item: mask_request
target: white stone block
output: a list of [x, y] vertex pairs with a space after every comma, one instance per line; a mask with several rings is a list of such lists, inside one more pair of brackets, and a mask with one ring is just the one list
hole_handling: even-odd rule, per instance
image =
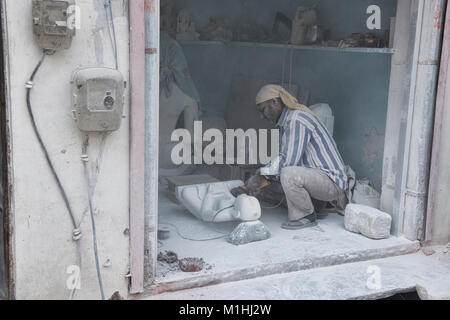
[[345, 210], [345, 217], [344, 219], [345, 229], [352, 232], [359, 233], [369, 238], [376, 239], [380, 239], [389, 238], [392, 220], [390, 215], [377, 209], [368, 206], [355, 204], [348, 204]]

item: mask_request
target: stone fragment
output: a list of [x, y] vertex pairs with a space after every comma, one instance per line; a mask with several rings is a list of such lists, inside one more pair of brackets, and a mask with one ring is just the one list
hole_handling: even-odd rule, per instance
[[178, 258], [176, 253], [172, 251], [165, 251], [164, 253], [162, 252], [159, 253], [157, 257], [158, 262], [159, 261], [162, 261], [170, 264], [175, 262], [178, 261]]
[[184, 272], [197, 272], [202, 270], [204, 266], [205, 262], [202, 258], [184, 258], [180, 260], [179, 261], [179, 265], [180, 269]]
[[241, 245], [257, 241], [265, 240], [271, 237], [270, 232], [264, 223], [260, 221], [253, 221], [249, 222], [244, 222], [238, 225], [230, 234], [227, 240], [231, 243], [235, 245]]
[[113, 295], [107, 300], [124, 300], [124, 298], [120, 295], [119, 291], [114, 292]]
[[350, 204], [346, 206], [344, 222], [345, 229], [352, 232], [359, 233], [369, 238], [376, 239], [384, 239], [389, 237], [390, 233], [392, 218], [390, 215], [377, 209], [363, 205], [354, 204]]

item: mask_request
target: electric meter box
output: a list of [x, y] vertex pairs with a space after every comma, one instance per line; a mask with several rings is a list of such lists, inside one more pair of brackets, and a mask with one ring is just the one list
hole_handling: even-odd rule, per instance
[[38, 44], [43, 50], [55, 51], [63, 49], [69, 49], [76, 32], [74, 24], [75, 22], [75, 14], [77, 14], [75, 4], [75, 0], [33, 0], [32, 5], [33, 29]]
[[120, 127], [123, 113], [125, 84], [123, 76], [118, 70], [104, 67], [92, 67], [88, 68], [82, 68], [75, 71], [72, 76], [72, 109], [73, 115], [79, 129], [84, 132], [105, 132], [118, 130]]

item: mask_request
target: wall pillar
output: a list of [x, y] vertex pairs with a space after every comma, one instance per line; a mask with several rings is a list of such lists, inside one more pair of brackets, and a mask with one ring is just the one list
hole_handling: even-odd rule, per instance
[[146, 0], [144, 5], [146, 45], [145, 50], [146, 55], [145, 64], [146, 77], [145, 86], [146, 102], [145, 159], [145, 260], [145, 276], [144, 280], [146, 284], [150, 284], [154, 280], [156, 269], [158, 209], [158, 162], [159, 140], [159, 63], [160, 59], [159, 55], [160, 51], [160, 0]]

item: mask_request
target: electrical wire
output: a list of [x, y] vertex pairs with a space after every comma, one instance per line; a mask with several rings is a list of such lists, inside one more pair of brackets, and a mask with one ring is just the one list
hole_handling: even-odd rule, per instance
[[203, 239], [196, 239], [190, 238], [181, 234], [181, 233], [176, 225], [173, 224], [168, 222], [161, 222], [159, 223], [160, 225], [163, 224], [168, 225], [174, 228], [176, 232], [182, 239], [186, 240], [199, 242], [210, 241], [220, 239], [228, 236], [229, 235], [224, 235], [216, 237]]
[[111, 0], [109, 0], [109, 9], [111, 17], [111, 22], [113, 34], [114, 44], [115, 50], [115, 54], [116, 68], [118, 71], [118, 54], [117, 39], [116, 35], [114, 19], [113, 15], [112, 8]]
[[95, 173], [92, 178], [92, 194], [96, 193], [95, 192], [95, 190], [97, 183], [99, 173], [100, 175], [100, 170], [103, 157], [103, 155], [105, 147], [106, 139], [110, 133], [111, 132], [104, 132], [102, 135], [102, 139], [100, 143], [99, 152], [96, 162], [95, 169]]
[[[54, 53], [44, 51], [42, 57], [33, 72], [29, 80], [26, 85], [27, 93], [27, 107], [35, 134], [43, 151], [46, 158], [47, 162], [56, 181], [70, 216], [73, 227], [73, 239], [76, 243], [77, 247], [78, 265], [80, 271], [82, 266], [81, 247], [80, 243], [81, 233], [79, 227], [81, 223], [77, 224], [69, 201], [67, 195], [57, 174], [38, 129], [36, 123], [32, 109], [31, 100], [31, 91], [34, 79], [44, 60], [46, 55]], [[84, 165], [85, 173], [88, 184], [88, 188], [89, 210], [91, 214], [91, 220], [93, 232], [93, 237], [94, 249], [97, 273], [102, 299], [105, 299], [98, 257], [97, 240], [94, 215], [92, 200], [92, 196], [97, 182], [97, 178], [102, 157], [104, 145], [108, 133], [105, 133], [101, 142], [100, 153], [97, 161], [96, 170], [97, 174], [94, 177], [93, 183], [87, 166], [88, 158], [84, 158]], [[109, 34], [114, 53], [115, 65], [116, 70], [118, 70], [118, 55], [117, 40], [111, 0], [105, 0], [105, 11]], [[80, 272], [70, 293], [69, 299], [72, 300], [74, 296], [80, 280]], [[83, 151], [88, 151], [87, 150], [89, 137], [86, 135], [85, 143], [83, 145]], [[108, 8], [109, 6], [109, 15], [108, 14]], [[109, 16], [110, 15], [111, 19], [111, 24]], [[83, 155], [87, 153], [83, 152]]]
[[95, 223], [92, 194], [93, 188], [92, 181], [89, 171], [88, 165], [89, 159], [87, 153], [89, 142], [89, 135], [86, 133], [82, 149], [82, 157], [86, 179], [87, 179], [89, 208], [91, 219], [93, 239], [94, 253], [98, 281], [102, 300], [105, 300], [105, 298], [101, 274], [100, 269], [97, 244], [97, 239]]
[[215, 222], [215, 220], [219, 213], [223, 212], [224, 210], [229, 209], [234, 207], [234, 205], [230, 206], [229, 206], [221, 209], [216, 212], [211, 222]]
[[[31, 100], [31, 91], [34, 85], [34, 79], [43, 63], [47, 54], [51, 53], [44, 51], [42, 56], [40, 60], [33, 71], [31, 76], [29, 80], [26, 84], [26, 88], [27, 92], [26, 94], [27, 108], [35, 135], [44, 154], [49, 167], [53, 176], [56, 181], [61, 194], [64, 200], [65, 205], [69, 214], [72, 223], [73, 229], [73, 239], [76, 243], [77, 248], [78, 264], [80, 271], [82, 263], [80, 242], [79, 241], [81, 237], [81, 232], [79, 229], [74, 216], [72, 208], [69, 201], [65, 190], [57, 174], [46, 147], [41, 136], [38, 128], [36, 122], [33, 111]], [[80, 276], [78, 276], [75, 283], [74, 287], [71, 292], [69, 297], [72, 301], [75, 291], [80, 279]]]
[[32, 109], [31, 100], [31, 90], [33, 86], [33, 81], [44, 60], [46, 54], [44, 53], [41, 59], [33, 72], [27, 85], [27, 106], [28, 110], [31, 120], [33, 128], [39, 143], [43, 151], [46, 158], [47, 162], [56, 181], [59, 189], [61, 193], [70, 216], [74, 228], [78, 227], [77, 226], [73, 212], [66, 193], [58, 176], [51, 160], [48, 152], [44, 143], [37, 127], [36, 123]]
[[[93, 195], [97, 184], [97, 180], [100, 169], [106, 137], [109, 133], [104, 133], [101, 141], [99, 154], [96, 165], [96, 173], [92, 176], [90, 175], [88, 165], [89, 159], [87, 155], [87, 151], [89, 143], [89, 135], [86, 134], [82, 149], [83, 153], [82, 159], [88, 186], [88, 198], [92, 229], [95, 261], [98, 281], [102, 300], [105, 300], [102, 278], [101, 274], [98, 254], [97, 239], [93, 203]], [[115, 69], [118, 70], [118, 54], [117, 41], [111, 0], [105, 0], [104, 6], [109, 35], [113, 51], [115, 62]], [[111, 26], [112, 28], [112, 35], [111, 32]]]
[[[100, 144], [99, 151], [95, 165], [95, 174], [91, 175], [92, 179], [91, 184], [92, 182], [92, 194], [96, 193], [95, 192], [96, 187], [98, 178], [99, 173], [100, 175], [100, 170], [104, 151], [106, 139], [110, 132], [104, 132], [102, 135], [102, 139]], [[82, 216], [80, 220], [79, 219], [78, 228], [79, 228], [84, 220], [85, 216], [89, 210], [89, 204], [85, 209]]]
[[[111, 0], [105, 0], [104, 5], [106, 18], [108, 27], [108, 31], [112, 47], [113, 47], [114, 56], [115, 60], [115, 67], [117, 71], [118, 69], [118, 58], [117, 39], [115, 29], [114, 16], [113, 18], [112, 5]], [[112, 29], [112, 34], [111, 31], [111, 27]], [[108, 9], [109, 6], [109, 11]]]

